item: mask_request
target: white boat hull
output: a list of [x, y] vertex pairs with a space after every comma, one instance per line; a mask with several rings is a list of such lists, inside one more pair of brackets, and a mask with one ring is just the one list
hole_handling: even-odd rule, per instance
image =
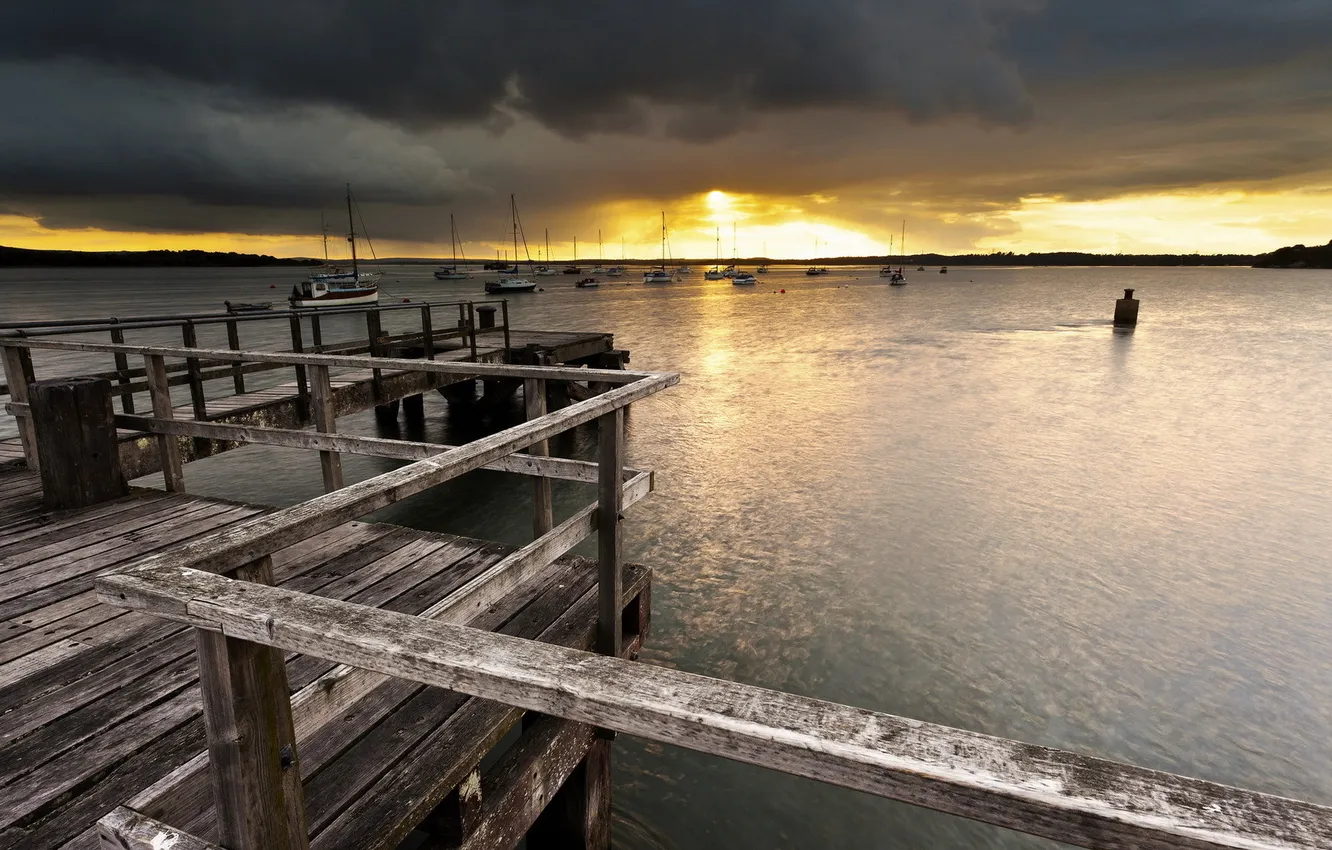
[[462, 272], [446, 272], [436, 271], [433, 276], [439, 280], [459, 280], [468, 279], [472, 276], [468, 273]]
[[376, 290], [368, 293], [331, 296], [290, 298], [289, 302], [294, 309], [319, 308], [334, 308], [377, 303], [380, 293]]
[[528, 292], [534, 292], [537, 286], [535, 282], [519, 279], [503, 279], [496, 281], [488, 281], [484, 284], [484, 288], [487, 293]]

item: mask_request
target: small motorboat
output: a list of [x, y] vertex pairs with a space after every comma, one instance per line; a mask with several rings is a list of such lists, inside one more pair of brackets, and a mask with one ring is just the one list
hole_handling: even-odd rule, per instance
[[926, 267], [922, 265], [918, 267], [917, 271], [922, 272], [926, 271]]
[[815, 267], [811, 266], [805, 271], [807, 276], [825, 275], [829, 273], [828, 269], [825, 267]]
[[940, 274], [946, 274], [948, 273], [947, 268], [946, 266], [942, 266], [939, 271]]
[[607, 276], [622, 276], [627, 271], [627, 267], [620, 265], [616, 265], [609, 268], [606, 272]]
[[235, 303], [228, 301], [224, 301], [226, 312], [231, 313], [247, 313], [271, 310], [273, 306], [273, 302], [263, 302], [255, 303], [239, 302]]
[[571, 265], [567, 266], [563, 269], [563, 273], [567, 275], [582, 274], [582, 270], [579, 266]]
[[768, 265], [764, 262], [757, 270], [757, 274], [766, 274], [770, 272]]
[[754, 275], [747, 272], [737, 271], [731, 279], [733, 285], [741, 286], [746, 285], [754, 285], [758, 282]]
[[497, 280], [485, 282], [484, 289], [488, 293], [532, 292], [536, 290], [537, 284], [533, 281], [521, 278], [505, 277]]
[[575, 286], [579, 288], [595, 288], [600, 286], [600, 282], [597, 278], [591, 277], [586, 277], [576, 282]]

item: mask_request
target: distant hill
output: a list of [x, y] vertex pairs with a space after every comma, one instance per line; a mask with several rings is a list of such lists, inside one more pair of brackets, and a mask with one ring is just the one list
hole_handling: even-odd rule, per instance
[[1298, 245], [1283, 248], [1257, 258], [1254, 264], [1255, 268], [1277, 268], [1296, 269], [1303, 268], [1332, 269], [1332, 241], [1328, 245], [1309, 247]]
[[301, 258], [278, 258], [266, 255], [191, 250], [173, 251], [169, 250], [94, 252], [37, 250], [0, 246], [0, 267], [251, 267], [274, 266], [320, 266], [320, 261]]

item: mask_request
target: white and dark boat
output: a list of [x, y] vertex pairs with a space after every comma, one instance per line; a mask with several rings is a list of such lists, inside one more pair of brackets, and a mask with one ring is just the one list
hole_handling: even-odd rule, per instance
[[583, 274], [582, 270], [577, 264], [577, 238], [574, 236], [573, 243], [573, 258], [569, 264], [563, 269], [563, 274]]
[[806, 275], [813, 276], [829, 274], [829, 270], [825, 267], [810, 266], [806, 271]]
[[[559, 273], [548, 265], [540, 264], [534, 268], [533, 273], [536, 276], [553, 276]], [[545, 231], [545, 257], [548, 261], [551, 256], [549, 245], [549, 239], [548, 228]]]
[[[504, 270], [496, 280], [489, 280], [484, 283], [484, 288], [487, 293], [509, 293], [532, 292], [538, 288], [536, 282], [528, 278], [517, 275], [518, 267], [516, 261], [512, 268]], [[514, 253], [515, 262], [518, 256], [518, 241], [520, 225], [515, 196], [511, 194], [511, 213]], [[533, 267], [529, 251], [528, 256], [528, 265]], [[525, 236], [524, 245], [526, 250]]]
[[763, 243], [763, 254], [765, 258], [764, 262], [759, 267], [757, 270], [757, 274], [768, 274], [770, 271], [766, 257], [766, 240]]
[[604, 266], [603, 246], [602, 237], [602, 231], [598, 228], [598, 261], [596, 265], [590, 272], [591, 275], [603, 275], [607, 274], [607, 270]]
[[644, 284], [652, 284], [671, 283], [674, 279], [671, 273], [667, 270], [666, 263], [667, 258], [666, 247], [667, 230], [664, 210], [661, 214], [662, 251], [661, 264], [645, 272], [643, 278]]
[[[434, 272], [434, 278], [441, 280], [454, 280], [467, 279], [471, 277], [470, 273], [466, 271], [465, 266], [466, 260], [461, 251], [462, 243], [457, 233], [454, 216], [451, 212], [450, 219], [452, 260], [450, 264], [439, 267]], [[461, 255], [462, 263], [458, 262]]]
[[575, 283], [576, 288], [596, 288], [600, 286], [600, 281], [594, 277], [587, 277]]
[[752, 274], [742, 271], [738, 271], [731, 279], [732, 284], [737, 286], [750, 285], [754, 285], [758, 282], [756, 277]]
[[[905, 285], [907, 281], [904, 274], [904, 265], [899, 265], [898, 269], [893, 269], [890, 261], [889, 264], [880, 269], [879, 276], [882, 278], [888, 278], [891, 286], [900, 286]], [[905, 221], [903, 221], [902, 240], [901, 247], [903, 264], [905, 261]], [[890, 257], [892, 253], [892, 243], [890, 238]]]
[[[293, 309], [352, 306], [362, 304], [377, 303], [379, 294], [378, 272], [361, 272], [356, 251], [356, 235], [353, 216], [351, 191], [348, 183], [346, 194], [349, 229], [347, 238], [351, 253], [351, 269], [332, 268], [327, 271], [311, 274], [309, 278], [293, 287], [293, 291], [288, 300]], [[327, 241], [327, 233], [325, 229], [325, 252]]]
[[253, 303], [243, 302], [232, 302], [228, 300], [223, 302], [227, 313], [253, 313], [271, 310], [273, 306], [273, 302], [257, 302]]
[[720, 243], [719, 226], [716, 230], [716, 254], [714, 266], [706, 271], [704, 275], [705, 280], [713, 281], [725, 279], [725, 275], [720, 265]]

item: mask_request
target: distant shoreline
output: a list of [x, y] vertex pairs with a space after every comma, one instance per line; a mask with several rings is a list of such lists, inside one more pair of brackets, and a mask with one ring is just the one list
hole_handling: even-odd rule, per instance
[[322, 265], [320, 261], [303, 258], [279, 258], [268, 255], [191, 250], [125, 251], [102, 252], [60, 251], [14, 248], [0, 245], [0, 268], [118, 268], [191, 267], [305, 267]]

